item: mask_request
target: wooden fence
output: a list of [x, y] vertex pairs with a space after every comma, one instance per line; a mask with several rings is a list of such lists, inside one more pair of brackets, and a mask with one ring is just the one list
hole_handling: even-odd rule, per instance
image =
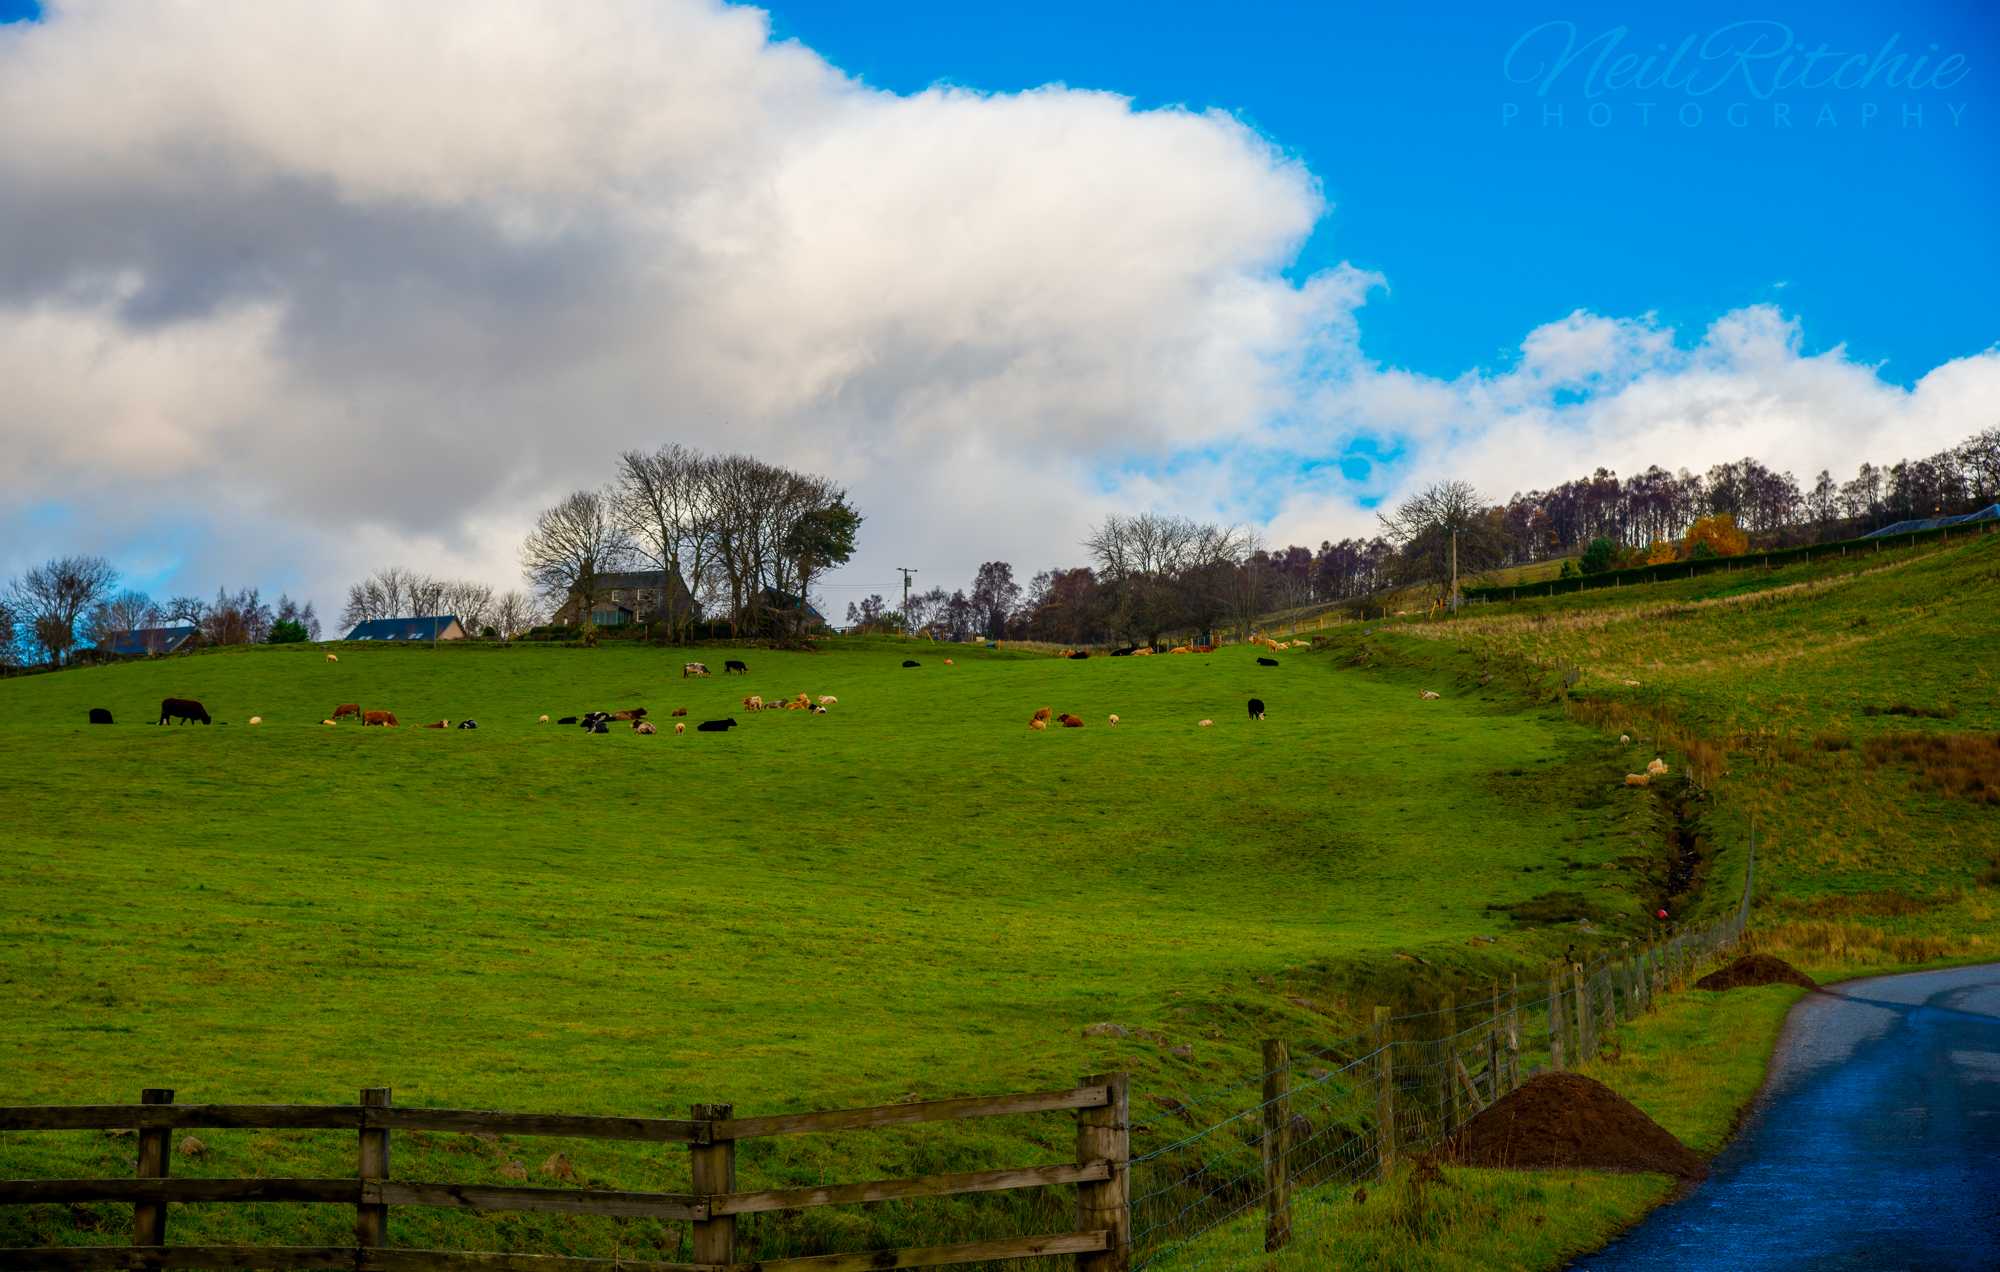
[[[132, 1244], [0, 1249], [0, 1267], [30, 1269], [354, 1269], [358, 1272], [449, 1269], [653, 1272], [764, 1272], [777, 1269], [853, 1272], [1072, 1255], [1085, 1272], [1125, 1272], [1130, 1266], [1128, 1078], [1122, 1073], [1084, 1077], [1076, 1088], [773, 1116], [736, 1118], [730, 1105], [696, 1104], [687, 1120], [396, 1107], [386, 1087], [363, 1090], [358, 1105], [176, 1105], [172, 1090], [148, 1089], [138, 1105], [0, 1107], [0, 1131], [137, 1130], [136, 1178], [0, 1181], [0, 1204], [130, 1202], [134, 1212]], [[736, 1143], [771, 1136], [861, 1131], [918, 1123], [1075, 1110], [1077, 1136], [1074, 1162], [807, 1188], [738, 1191], [735, 1175]], [[744, 1262], [737, 1258], [735, 1216], [752, 1213], [1070, 1185], [1077, 1185], [1077, 1224], [1073, 1231], [962, 1244]], [[392, 1134], [398, 1130], [573, 1137], [686, 1146], [693, 1190], [683, 1194], [399, 1181], [390, 1177]], [[694, 1263], [390, 1248], [387, 1242], [387, 1215], [394, 1205], [641, 1217], [690, 1223]], [[196, 1128], [348, 1130], [358, 1134], [356, 1178], [169, 1179], [169, 1133]], [[168, 1205], [194, 1202], [276, 1202], [351, 1205], [355, 1211], [355, 1244], [337, 1247], [168, 1246]]]

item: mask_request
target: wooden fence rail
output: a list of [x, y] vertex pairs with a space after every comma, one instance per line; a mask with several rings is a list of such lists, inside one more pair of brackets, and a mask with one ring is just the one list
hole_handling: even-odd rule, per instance
[[[386, 1088], [369, 1088], [355, 1105], [174, 1104], [171, 1090], [148, 1089], [136, 1105], [0, 1107], [0, 1131], [136, 1130], [140, 1136], [136, 1178], [0, 1180], [0, 1205], [99, 1202], [130, 1203], [134, 1208], [133, 1244], [0, 1249], [0, 1267], [30, 1269], [351, 1269], [361, 1272], [466, 1268], [552, 1272], [599, 1269], [621, 1272], [857, 1272], [1072, 1255], [1082, 1272], [1130, 1272], [1129, 1095], [1126, 1074], [1087, 1076], [1075, 1088], [739, 1119], [728, 1105], [695, 1105], [690, 1119], [627, 1118], [395, 1107]], [[1078, 1154], [1073, 1162], [802, 1188], [738, 1190], [734, 1145], [750, 1138], [869, 1130], [922, 1123], [1064, 1111], [1076, 1112]], [[1077, 1230], [958, 1244], [743, 1262], [736, 1253], [735, 1215], [1051, 1187], [1077, 1186]], [[694, 1190], [684, 1194], [391, 1180], [391, 1137], [397, 1129], [686, 1144]], [[641, 1217], [691, 1224], [693, 1263], [501, 1253], [397, 1249], [387, 1245], [389, 1208], [401, 1206]], [[348, 1130], [357, 1134], [357, 1170], [354, 1178], [170, 1179], [169, 1131], [186, 1128]], [[356, 1209], [355, 1245], [346, 1247], [169, 1246], [166, 1237], [170, 1204], [264, 1202], [349, 1205]]]

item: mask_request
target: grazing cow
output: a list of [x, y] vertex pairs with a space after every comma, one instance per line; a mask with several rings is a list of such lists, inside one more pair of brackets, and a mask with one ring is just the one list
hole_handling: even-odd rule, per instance
[[371, 710], [364, 713], [362, 722], [364, 726], [399, 727], [399, 722], [393, 712], [382, 710]]
[[1067, 656], [1072, 660], [1081, 660], [1086, 659], [1091, 655], [1086, 651], [1074, 651]]
[[684, 734], [686, 727], [685, 722], [676, 722], [674, 725], [674, 732], [677, 734]]
[[737, 722], [732, 718], [705, 721], [697, 725], [697, 732], [725, 732], [729, 729], [737, 726]]
[[684, 679], [691, 676], [706, 677], [711, 674], [705, 664], [698, 662], [684, 663], [683, 672]]
[[688, 713], [687, 708], [681, 707], [674, 709], [671, 713], [671, 717], [676, 718], [685, 717]]
[[747, 664], [740, 660], [728, 658], [725, 662], [725, 674], [747, 674]]
[[162, 701], [158, 723], [164, 725], [170, 718], [182, 723], [197, 720], [206, 725], [211, 724], [211, 717], [200, 702], [195, 700], [174, 698], [167, 698]]
[[450, 728], [448, 720], [441, 720], [420, 726], [423, 728], [442, 730]]
[[577, 717], [573, 716], [563, 717], [556, 721], [559, 725], [574, 725], [579, 722]]
[[904, 660], [901, 665], [906, 669], [920, 667], [920, 663], [914, 660]]
[[113, 724], [113, 717], [109, 710], [101, 707], [89, 709], [88, 722], [93, 725], [108, 725]]
[[633, 728], [635, 733], [650, 735], [657, 733], [656, 727], [651, 722], [643, 720], [633, 721]]
[[1265, 716], [1265, 704], [1261, 699], [1251, 698], [1247, 704], [1249, 717], [1254, 720], [1263, 720]]
[[1256, 661], [1259, 666], [1274, 667], [1279, 665], [1278, 660], [1260, 656]]
[[459, 722], [456, 727], [460, 730], [473, 730], [479, 727], [475, 720], [467, 719]]
[[326, 654], [326, 661], [336, 663], [339, 661], [336, 654], [330, 652]]
[[350, 715], [361, 716], [361, 708], [357, 703], [339, 704], [334, 710], [332, 716], [336, 721]]

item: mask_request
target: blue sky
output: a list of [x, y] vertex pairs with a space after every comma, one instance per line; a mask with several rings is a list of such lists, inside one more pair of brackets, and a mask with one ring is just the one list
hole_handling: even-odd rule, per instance
[[[938, 81], [1002, 92], [1056, 82], [1129, 94], [1140, 107], [1175, 104], [1232, 111], [1309, 164], [1334, 207], [1300, 258], [1301, 274], [1344, 260], [1385, 274], [1389, 288], [1368, 305], [1362, 345], [1370, 357], [1436, 376], [1508, 363], [1527, 330], [1577, 309], [1631, 317], [1652, 311], [1685, 332], [1746, 303], [1773, 301], [1802, 318], [1808, 350], [1840, 344], [1899, 384], [2000, 338], [1994, 301], [2000, 278], [2000, 6], [1989, 3], [1592, 5], [1565, 9], [1523, 4], [1068, 4], [1034, 0], [998, 5], [782, 0], [770, 7], [775, 28], [875, 86], [910, 93]], [[1665, 91], [1614, 96], [1610, 123], [1592, 127], [1579, 76], [1561, 77], [1544, 99], [1506, 78], [1506, 52], [1533, 27], [1578, 11], [1579, 42], [1624, 25], [1624, 47], [1642, 53], [1749, 19], [1788, 24], [1802, 44], [1875, 55], [1893, 37], [1906, 53], [1963, 54], [1968, 71], [1954, 87], [1912, 94], [1882, 88], [1791, 90], [1766, 103], [1727, 88], [1701, 100], [1703, 120], [1691, 128], [1665, 116], [1692, 99]], [[1924, 107], [1921, 128], [1902, 125], [1905, 100]], [[1780, 128], [1770, 106], [1791, 103], [1793, 127]], [[1563, 108], [1562, 125], [1542, 126], [1541, 105]], [[1636, 102], [1660, 101], [1648, 127]], [[1731, 126], [1727, 106], [1753, 103]], [[1507, 102], [1521, 108], [1512, 125], [1502, 123]], [[1834, 123], [1808, 125], [1829, 104]], [[1965, 105], [1955, 128], [1946, 104]]]

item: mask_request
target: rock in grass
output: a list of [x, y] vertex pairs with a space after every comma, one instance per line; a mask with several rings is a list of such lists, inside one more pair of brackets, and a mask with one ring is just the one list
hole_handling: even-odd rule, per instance
[[204, 1142], [192, 1135], [188, 1135], [181, 1140], [177, 1148], [180, 1155], [191, 1158], [195, 1158], [205, 1155], [207, 1151], [207, 1147]]
[[1106, 1037], [1125, 1038], [1130, 1036], [1130, 1030], [1120, 1025], [1110, 1022], [1100, 1022], [1085, 1027], [1082, 1031], [1083, 1037]]

